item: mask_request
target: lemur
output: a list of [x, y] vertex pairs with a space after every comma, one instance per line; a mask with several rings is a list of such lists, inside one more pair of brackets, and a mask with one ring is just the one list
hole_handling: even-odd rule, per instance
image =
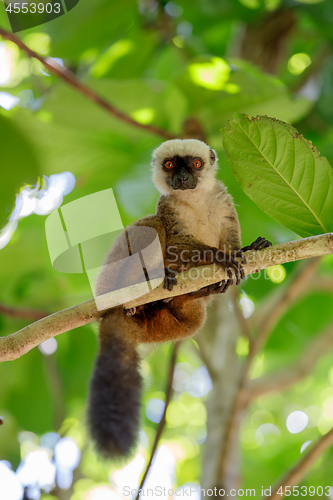
[[[88, 410], [88, 420], [90, 431], [100, 453], [111, 458], [128, 456], [135, 444], [138, 433], [141, 389], [141, 379], [137, 346], [141, 343], [156, 343], [192, 337], [204, 323], [206, 316], [206, 307], [212, 295], [225, 292], [235, 281], [238, 285], [244, 276], [242, 264], [235, 257], [243, 257], [243, 252], [249, 249], [259, 250], [272, 244], [260, 236], [252, 245], [242, 248], [240, 225], [233, 201], [223, 184], [216, 179], [217, 163], [216, 153], [204, 142], [192, 139], [175, 139], [164, 142], [152, 153], [152, 179], [160, 193], [155, 214], [142, 218], [131, 225], [120, 235], [111, 248], [97, 279], [96, 296], [127, 285], [136, 271], [130, 264], [124, 265], [126, 257], [145, 248], [151, 239], [151, 233], [158, 234], [163, 256], [165, 272], [164, 287], [171, 290], [177, 282], [177, 273], [191, 267], [215, 263], [227, 270], [228, 279], [195, 292], [125, 310], [122, 305], [108, 310], [100, 318], [99, 333], [99, 351], [91, 383]], [[108, 272], [108, 265], [115, 262], [118, 266], [112, 266], [112, 272]]]

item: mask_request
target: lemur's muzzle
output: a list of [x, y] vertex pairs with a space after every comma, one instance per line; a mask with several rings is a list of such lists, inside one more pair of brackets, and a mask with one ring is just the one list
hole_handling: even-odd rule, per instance
[[177, 171], [173, 177], [171, 184], [172, 188], [175, 190], [179, 189], [184, 190], [189, 189], [193, 189], [196, 187], [197, 181], [182, 165]]

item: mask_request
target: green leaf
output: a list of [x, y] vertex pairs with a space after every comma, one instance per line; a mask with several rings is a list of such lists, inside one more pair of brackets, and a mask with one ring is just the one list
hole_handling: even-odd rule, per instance
[[5, 226], [15, 205], [15, 199], [16, 195], [25, 184], [36, 184], [40, 171], [39, 159], [27, 135], [22, 132], [22, 128], [12, 120], [4, 116], [0, 115], [0, 157], [1, 179], [0, 216], [0, 229]]
[[50, 33], [52, 37], [53, 54], [57, 54], [57, 57], [66, 58], [73, 60], [79, 59], [82, 53], [94, 51], [100, 52], [107, 45], [116, 41], [127, 33], [138, 19], [138, 13], [135, 0], [99, 0], [92, 2], [88, 0], [80, 0], [77, 6], [66, 14], [53, 20], [52, 23], [47, 23], [42, 26], [42, 31]]
[[303, 237], [329, 232], [333, 230], [333, 169], [325, 157], [321, 157], [317, 149], [290, 125], [278, 120], [264, 116], [258, 116], [251, 119], [242, 113], [235, 113], [234, 120], [230, 121], [223, 131], [223, 143], [236, 177], [245, 193], [263, 210], [279, 222]]

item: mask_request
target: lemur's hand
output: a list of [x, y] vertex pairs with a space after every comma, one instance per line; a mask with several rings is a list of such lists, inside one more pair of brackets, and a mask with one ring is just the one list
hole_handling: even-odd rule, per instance
[[227, 280], [222, 280], [221, 282], [209, 285], [197, 291], [192, 292], [189, 294], [195, 296], [195, 298], [198, 298], [216, 294], [225, 293], [233, 283], [233, 279], [229, 279]]
[[259, 250], [272, 246], [272, 243], [268, 240], [262, 237], [258, 237], [251, 245], [243, 247], [241, 250], [243, 252], [250, 250]]
[[246, 264], [246, 260], [244, 255], [244, 251], [245, 252], [249, 250], [254, 250], [258, 251], [264, 248], [266, 248], [272, 246], [272, 243], [268, 240], [262, 237], [258, 237], [251, 245], [246, 246], [239, 250], [234, 253], [234, 256], [237, 257], [241, 258], [241, 260], [242, 264]]
[[[223, 260], [219, 260], [218, 263], [220, 265], [224, 268], [228, 276], [228, 280], [223, 280], [223, 282], [229, 282], [228, 287], [233, 283], [235, 277], [235, 284], [238, 285], [240, 284], [241, 280], [245, 278], [245, 275], [243, 267], [236, 259], [237, 255], [235, 252], [234, 256], [225, 253]], [[243, 258], [242, 261], [244, 264]]]
[[172, 291], [174, 286], [178, 285], [177, 284], [177, 272], [168, 267], [166, 268], [165, 269], [165, 275], [163, 287], [164, 288], [170, 291]]

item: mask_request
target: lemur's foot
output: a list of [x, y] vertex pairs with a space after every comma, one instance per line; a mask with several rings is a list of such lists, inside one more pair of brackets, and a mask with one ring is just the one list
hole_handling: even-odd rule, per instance
[[131, 308], [126, 310], [126, 315], [129, 317], [131, 317], [135, 315], [136, 313], [136, 307]]
[[251, 245], [244, 247], [241, 250], [241, 252], [244, 252], [248, 250], [259, 250], [272, 246], [272, 243], [268, 240], [262, 237], [258, 237]]
[[214, 284], [214, 288], [215, 287], [211, 293], [213, 294], [217, 294], [224, 293], [228, 290], [231, 285], [233, 285], [233, 279], [229, 279], [227, 280], [223, 280], [219, 283]]
[[190, 295], [194, 296], [195, 294], [196, 298], [198, 298], [212, 295], [216, 294], [225, 293], [228, 289], [233, 283], [233, 279], [230, 279], [226, 280], [222, 280], [221, 282], [210, 285], [207, 286], [197, 291], [191, 292]]
[[[228, 280], [222, 280], [225, 281], [233, 281], [234, 277], [236, 280], [235, 284], [238, 285], [240, 284], [241, 280], [245, 278], [245, 275], [244, 270], [242, 265], [238, 262], [235, 257], [231, 257], [230, 255], [226, 255], [226, 259], [224, 261], [220, 262], [219, 262], [226, 271], [228, 276]], [[234, 283], [229, 283], [232, 284]]]
[[177, 285], [177, 279], [176, 275], [177, 275], [176, 271], [174, 271], [168, 268], [165, 268], [165, 275], [163, 287], [164, 288], [170, 291], [172, 291], [174, 286]]
[[244, 255], [244, 251], [243, 249], [239, 249], [241, 250], [234, 251], [234, 256], [235, 258], [238, 257], [241, 259], [242, 264], [246, 264], [247, 263]]

